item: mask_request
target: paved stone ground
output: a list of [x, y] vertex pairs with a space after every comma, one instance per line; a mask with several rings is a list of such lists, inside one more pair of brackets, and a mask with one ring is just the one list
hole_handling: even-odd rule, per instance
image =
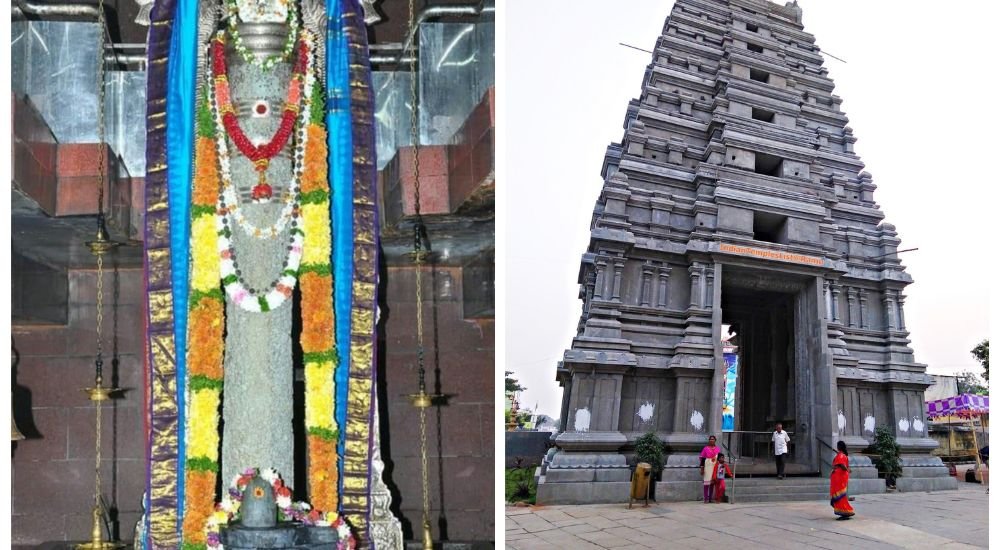
[[598, 505], [506, 507], [506, 548], [516, 550], [568, 549], [583, 550], [610, 548], [697, 548], [701, 550], [731, 548], [826, 548], [830, 549], [861, 548], [951, 549], [988, 547], [988, 496], [982, 488], [971, 484], [960, 483], [958, 491], [858, 495], [853, 502], [857, 515], [849, 521], [836, 521], [828, 501], [753, 504], [706, 504], [695, 502], [651, 504], [649, 508], [635, 507], [629, 511], [626, 505]]

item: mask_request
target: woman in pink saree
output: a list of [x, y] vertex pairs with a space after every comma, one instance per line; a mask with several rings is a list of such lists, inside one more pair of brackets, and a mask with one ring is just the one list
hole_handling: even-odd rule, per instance
[[845, 441], [838, 441], [837, 446], [838, 452], [833, 461], [833, 470], [831, 474], [830, 491], [830, 503], [839, 520], [845, 520], [855, 515], [855, 511], [849, 502], [847, 491], [850, 473], [848, 456]]
[[708, 503], [712, 501], [712, 485], [714, 478], [716, 459], [721, 449], [716, 446], [716, 436], [709, 436], [708, 445], [703, 448], [700, 455], [700, 470], [703, 482], [703, 490], [704, 502]]

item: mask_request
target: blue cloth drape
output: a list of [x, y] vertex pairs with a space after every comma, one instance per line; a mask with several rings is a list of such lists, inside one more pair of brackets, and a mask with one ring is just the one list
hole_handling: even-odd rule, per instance
[[[333, 226], [332, 261], [333, 270], [338, 366], [335, 376], [336, 398], [336, 425], [342, 428], [346, 424], [350, 350], [353, 262], [353, 166], [348, 51], [343, 18], [344, 8], [342, 0], [327, 0], [327, 106], [326, 117], [328, 132], [329, 174], [331, 193], [331, 219]], [[342, 430], [337, 447], [342, 458], [344, 450], [344, 438]]]
[[178, 0], [173, 25], [168, 70], [166, 129], [167, 181], [169, 207], [172, 289], [177, 378], [178, 412], [178, 461], [177, 472], [178, 518], [182, 513], [184, 506], [185, 407], [186, 339], [188, 299], [190, 208], [194, 135], [195, 84], [198, 7], [198, 0]]

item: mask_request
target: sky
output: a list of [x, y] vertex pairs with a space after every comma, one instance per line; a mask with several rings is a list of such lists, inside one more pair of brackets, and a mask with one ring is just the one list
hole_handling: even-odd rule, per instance
[[[854, 147], [876, 184], [875, 199], [902, 239], [899, 249], [919, 248], [900, 257], [915, 282], [906, 289], [905, 317], [916, 362], [927, 364], [929, 374], [982, 371], [968, 351], [989, 334], [988, 257], [996, 239], [986, 239], [993, 211], [989, 185], [997, 183], [997, 171], [986, 163], [997, 154], [989, 128], [998, 128], [996, 87], [991, 82], [997, 47], [993, 41], [996, 10], [990, 2], [955, 10], [931, 1], [892, 2], [799, 0], [806, 32], [813, 34], [820, 48], [845, 62], [826, 56], [825, 63], [858, 141]], [[602, 185], [600, 170], [607, 144], [621, 141], [627, 101], [640, 95], [642, 78], [652, 55], [618, 43], [651, 51], [674, 2], [666, 0], [621, 0], [612, 4], [587, 0], [508, 0], [504, 5], [506, 25], [504, 78], [506, 166], [505, 282], [505, 366], [524, 387], [520, 404], [557, 418], [563, 392], [555, 381], [556, 363], [571, 343], [582, 310], [577, 280], [581, 256], [588, 246], [591, 215]]]

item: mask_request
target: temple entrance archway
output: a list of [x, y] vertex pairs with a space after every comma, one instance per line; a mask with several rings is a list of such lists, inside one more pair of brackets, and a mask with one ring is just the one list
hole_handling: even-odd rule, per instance
[[816, 291], [816, 277], [783, 271], [728, 265], [722, 269], [721, 320], [735, 336], [730, 340], [739, 358], [739, 373], [735, 390], [736, 404], [734, 433], [722, 433], [722, 440], [740, 460], [740, 469], [745, 473], [774, 474], [773, 450], [770, 434], [778, 421], [793, 438], [786, 461], [786, 474], [812, 474], [820, 471], [811, 427], [814, 423], [817, 403], [814, 387], [815, 366], [822, 360], [822, 331], [823, 313]]

